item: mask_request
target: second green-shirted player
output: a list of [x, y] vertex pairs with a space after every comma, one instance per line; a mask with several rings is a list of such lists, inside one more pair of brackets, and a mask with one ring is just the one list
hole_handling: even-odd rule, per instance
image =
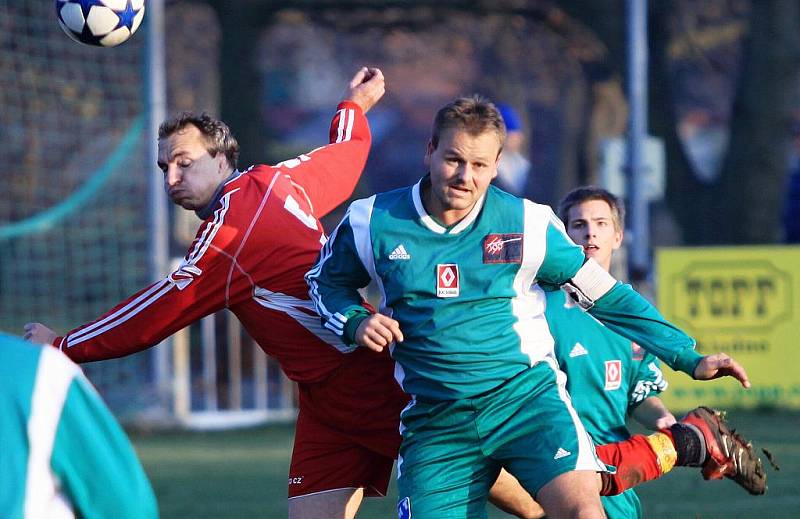
[[[562, 291], [547, 292], [547, 306], [545, 314], [556, 343], [555, 351], [560, 367], [568, 375], [567, 388], [573, 399], [573, 404], [587, 430], [597, 444], [609, 444], [627, 439], [631, 436], [626, 424], [629, 415], [639, 419], [646, 428], [655, 429], [672, 425], [676, 420], [656, 396], [667, 387], [657, 358], [633, 342], [611, 331], [583, 311]], [[622, 245], [624, 209], [620, 201], [610, 193], [599, 188], [587, 187], [573, 190], [562, 201], [559, 212], [569, 236], [606, 270], [610, 270], [612, 254]], [[607, 515], [611, 519], [629, 519], [642, 517], [641, 503], [632, 488], [619, 495], [600, 497]]]

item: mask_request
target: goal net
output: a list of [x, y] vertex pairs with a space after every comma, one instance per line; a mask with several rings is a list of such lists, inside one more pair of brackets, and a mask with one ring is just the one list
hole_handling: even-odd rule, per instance
[[[53, 2], [0, 0], [0, 122], [3, 138], [0, 157], [0, 329], [21, 335], [24, 322], [39, 320], [62, 332], [92, 318], [148, 282], [147, 261], [140, 261], [148, 246], [148, 232], [143, 204], [147, 196], [147, 166], [145, 102], [145, 38], [137, 37], [112, 50], [81, 45], [68, 38], [58, 26]], [[152, 401], [146, 385], [150, 370], [148, 355], [138, 355], [125, 359], [85, 366], [87, 372], [113, 406], [122, 411]], [[134, 384], [140, 391], [129, 391]]]
[[[61, 30], [51, 1], [0, 0], [0, 124], [3, 140], [0, 155], [0, 330], [21, 335], [24, 322], [39, 321], [62, 333], [96, 317], [166, 272], [151, 273], [150, 180], [158, 173], [148, 151], [152, 141], [148, 109], [148, 20], [130, 40], [113, 49], [84, 46], [72, 41]], [[267, 358], [226, 311], [179, 332], [165, 355], [164, 346], [120, 359], [82, 365], [116, 415], [125, 421], [148, 421], [204, 428], [221, 428], [294, 418], [294, 388], [281, 373], [275, 360]], [[179, 30], [171, 32], [167, 52], [181, 53], [168, 76], [171, 109], [214, 109], [218, 80], [213, 73], [213, 46], [219, 45], [217, 21], [204, 6], [178, 2], [167, 15], [182, 19]], [[179, 256], [186, 247], [198, 221], [185, 211], [176, 211], [171, 250]], [[197, 43], [197, 33], [206, 35]]]

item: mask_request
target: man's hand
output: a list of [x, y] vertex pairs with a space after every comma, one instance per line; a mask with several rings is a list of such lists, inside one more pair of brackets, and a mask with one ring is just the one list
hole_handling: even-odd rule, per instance
[[361, 322], [358, 327], [355, 334], [355, 342], [359, 345], [379, 352], [393, 342], [403, 342], [403, 336], [398, 322], [390, 317], [382, 314], [374, 314]]
[[695, 369], [693, 375], [696, 380], [709, 380], [719, 378], [725, 376], [730, 376], [738, 379], [744, 388], [750, 388], [751, 384], [744, 368], [736, 361], [723, 352], [703, 357]]
[[353, 102], [359, 105], [365, 113], [378, 102], [385, 92], [385, 86], [384, 77], [380, 69], [376, 68], [372, 68], [362, 67], [355, 75], [350, 82], [344, 98]]
[[34, 343], [51, 345], [58, 335], [52, 330], [43, 324], [36, 322], [31, 323], [24, 324], [24, 339]]
[[658, 396], [648, 396], [632, 410], [631, 415], [634, 419], [648, 429], [655, 431], [669, 427], [677, 421], [675, 417], [667, 408]]

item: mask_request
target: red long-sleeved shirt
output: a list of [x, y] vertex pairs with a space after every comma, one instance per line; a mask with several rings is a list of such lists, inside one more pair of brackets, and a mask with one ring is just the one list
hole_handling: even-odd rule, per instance
[[319, 218], [334, 209], [352, 193], [366, 162], [371, 140], [367, 119], [356, 104], [345, 101], [340, 104], [330, 127], [330, 144], [274, 166], [258, 165], [226, 182], [210, 216], [203, 221], [189, 250], [179, 267], [165, 278], [138, 292], [96, 320], [81, 326], [53, 342], [72, 359], [81, 362], [120, 357], [151, 347], [177, 331], [201, 318], [224, 308], [230, 309], [264, 351], [278, 360], [289, 378], [301, 382], [319, 381], [345, 361], [345, 353], [353, 350], [323, 327], [309, 300], [304, 274], [314, 262], [325, 238]]

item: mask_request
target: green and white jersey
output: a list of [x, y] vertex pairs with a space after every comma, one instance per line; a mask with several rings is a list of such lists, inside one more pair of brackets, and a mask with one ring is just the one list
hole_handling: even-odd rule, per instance
[[659, 360], [634, 342], [611, 331], [574, 304], [563, 291], [547, 292], [547, 303], [545, 315], [555, 340], [555, 353], [560, 367], [567, 375], [567, 388], [572, 398], [572, 403], [587, 430], [598, 444], [611, 443], [629, 438], [630, 434], [626, 426], [626, 418], [633, 408], [648, 397], [660, 394], [668, 386], [661, 371]]
[[[544, 316], [545, 293], [535, 282], [560, 286], [581, 271], [585, 260], [582, 249], [573, 243], [550, 208], [514, 196], [492, 186], [466, 217], [450, 228], [442, 227], [424, 209], [420, 194], [422, 178], [416, 185], [353, 202], [344, 218], [321, 251], [318, 262], [306, 275], [311, 297], [326, 327], [352, 343], [356, 327], [369, 314], [361, 305], [359, 290], [374, 279], [381, 294], [380, 311], [390, 315], [399, 322], [405, 341], [390, 348], [397, 363], [396, 377], [406, 392], [427, 400], [448, 400], [473, 397], [488, 392], [544, 358], [553, 356], [553, 339]], [[633, 341], [657, 331], [659, 338], [669, 337], [660, 347], [676, 358], [680, 350], [693, 347], [694, 341], [675, 328], [659, 329], [665, 322], [646, 311], [653, 307], [634, 292], [617, 285], [602, 292], [609, 305], [597, 301], [596, 308], [614, 324], [629, 331]]]
[[78, 367], [57, 350], [48, 346], [33, 345], [14, 337], [0, 334], [0, 480], [0, 517], [7, 518], [151, 518], [159, 516], [153, 491], [127, 437]]
[[517, 198], [492, 186], [467, 217], [449, 229], [439, 225], [422, 207], [419, 182], [412, 187], [381, 194], [354, 202], [323, 250], [317, 270], [322, 280], [309, 273], [321, 297], [315, 300], [328, 318], [325, 324], [336, 331], [337, 313], [360, 312], [359, 295], [353, 290], [328, 290], [329, 283], [341, 279], [350, 287], [363, 287], [375, 278], [382, 295], [381, 310], [389, 309], [403, 331], [404, 341], [392, 347], [392, 355], [398, 362], [397, 377], [406, 392], [431, 400], [450, 400], [475, 396], [491, 390], [553, 352], [553, 342], [544, 317], [544, 291], [533, 283], [538, 276], [558, 285], [571, 277], [585, 260], [581, 248], [573, 244], [550, 208]]

